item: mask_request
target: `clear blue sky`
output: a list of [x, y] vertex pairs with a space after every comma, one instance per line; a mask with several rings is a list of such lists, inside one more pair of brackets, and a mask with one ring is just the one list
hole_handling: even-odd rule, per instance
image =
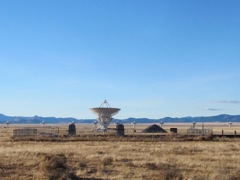
[[152, 118], [194, 116], [208, 116], [220, 114], [240, 114], [240, 0], [234, 0], [116, 0], [0, 0], [0, 112], [7, 115], [72, 117], [81, 118], [92, 118], [96, 116], [90, 112], [89, 108], [100, 105], [106, 98], [111, 106], [118, 107], [122, 109], [115, 118], [142, 117]]

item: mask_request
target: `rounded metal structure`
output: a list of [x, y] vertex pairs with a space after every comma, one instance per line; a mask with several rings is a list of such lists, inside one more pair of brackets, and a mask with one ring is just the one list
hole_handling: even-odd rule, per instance
[[112, 116], [116, 115], [120, 110], [119, 108], [111, 108], [109, 104], [108, 104], [106, 100], [99, 106], [101, 107], [91, 108], [89, 109], [94, 113], [98, 115], [98, 119], [97, 117], [98, 123], [98, 129], [100, 129], [106, 131], [109, 125], [113, 119]]

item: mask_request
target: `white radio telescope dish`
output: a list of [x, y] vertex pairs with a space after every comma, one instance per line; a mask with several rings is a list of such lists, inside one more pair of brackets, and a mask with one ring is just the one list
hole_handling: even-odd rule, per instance
[[94, 113], [98, 115], [97, 121], [98, 120], [99, 129], [106, 131], [109, 125], [113, 119], [112, 116], [116, 115], [120, 110], [119, 108], [111, 108], [107, 101], [106, 100], [99, 106], [101, 107], [91, 108], [89, 109]]

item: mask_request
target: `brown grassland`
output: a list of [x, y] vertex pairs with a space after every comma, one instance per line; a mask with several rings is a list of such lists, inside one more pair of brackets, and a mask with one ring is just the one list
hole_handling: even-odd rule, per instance
[[[204, 138], [200, 137], [196, 137], [191, 139], [184, 139], [182, 135], [167, 135], [162, 139], [151, 138], [151, 136], [147, 137], [136, 138], [137, 136], [130, 138], [107, 136], [101, 139], [96, 138], [88, 141], [80, 138], [77, 140], [73, 137], [67, 138], [63, 141], [59, 141], [65, 137], [61, 137], [58, 142], [54, 139], [17, 141], [4, 137], [3, 133], [0, 139], [0, 179], [205, 179], [214, 179], [223, 180], [227, 179], [234, 180], [240, 179], [240, 139], [236, 138], [216, 138], [212, 140], [208, 137]], [[239, 131], [239, 127], [232, 127], [231, 132], [234, 128]], [[6, 132], [8, 130], [2, 128], [2, 132]], [[224, 127], [219, 127], [218, 132]]]

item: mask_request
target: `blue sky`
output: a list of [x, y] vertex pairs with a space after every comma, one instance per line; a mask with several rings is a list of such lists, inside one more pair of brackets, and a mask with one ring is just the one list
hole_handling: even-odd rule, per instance
[[33, 1], [25, 0], [0, 0], [0, 112], [7, 115], [73, 117], [80, 118], [92, 118], [96, 116], [90, 112], [89, 108], [100, 105], [106, 98], [111, 106], [122, 108], [116, 118], [141, 117], [153, 118], [195, 116], [208, 116], [220, 114], [240, 114], [240, 19], [240, 0], [150, 0], [49, 0], [37, 0]]

